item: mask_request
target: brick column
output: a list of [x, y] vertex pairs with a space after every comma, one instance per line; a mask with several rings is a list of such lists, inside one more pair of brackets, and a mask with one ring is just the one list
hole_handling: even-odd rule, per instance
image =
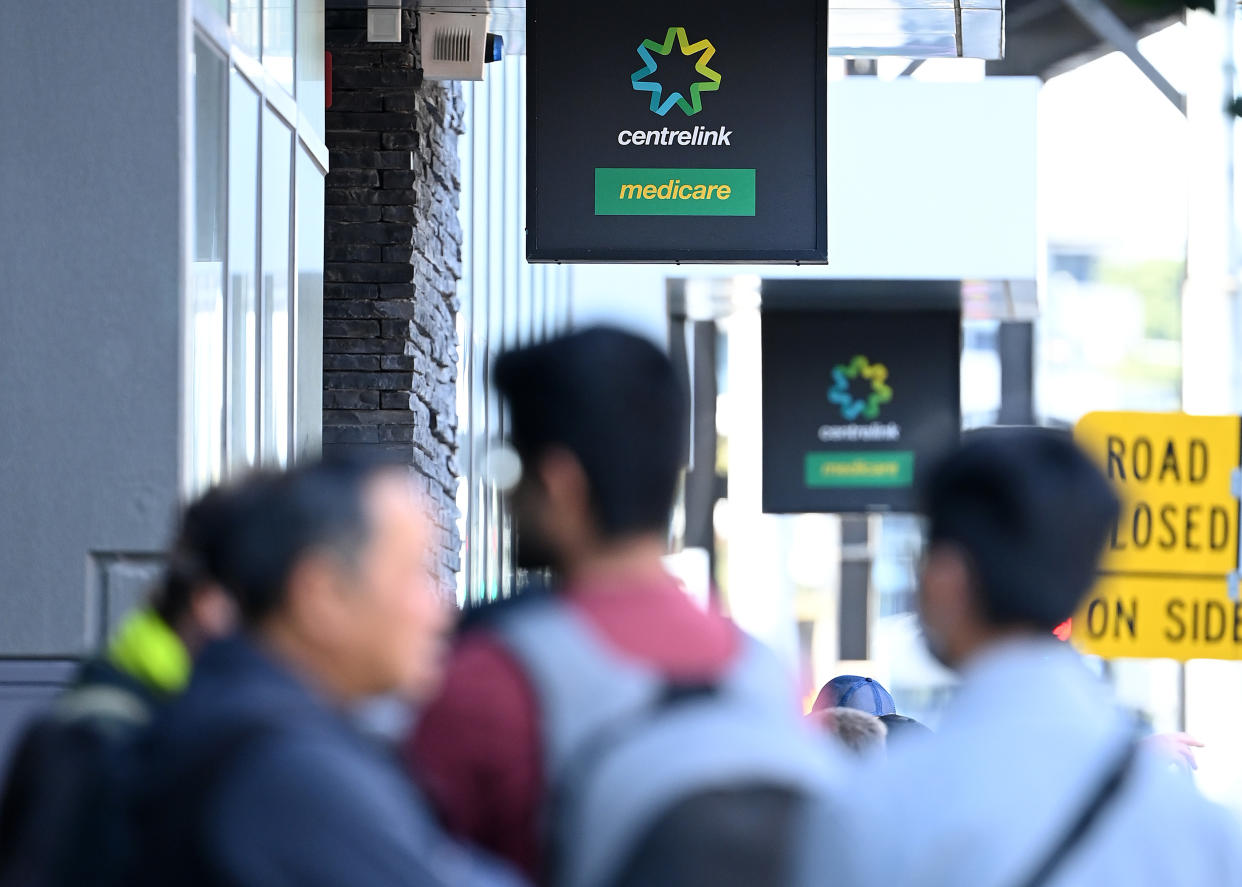
[[460, 188], [457, 140], [463, 129], [460, 86], [423, 81], [419, 64], [415, 14], [404, 9], [402, 43], [367, 43], [365, 10], [327, 11], [327, 47], [333, 57], [333, 103], [326, 116], [331, 169], [326, 181], [324, 324], [324, 449], [365, 444], [399, 453], [422, 475], [445, 543], [437, 567], [445, 593], [453, 589], [460, 560], [455, 497], [458, 474], [456, 463], [456, 285], [461, 273], [461, 233], [457, 213]]

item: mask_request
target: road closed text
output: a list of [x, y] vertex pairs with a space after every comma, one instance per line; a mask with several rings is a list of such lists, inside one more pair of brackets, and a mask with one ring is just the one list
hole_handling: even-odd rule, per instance
[[[1115, 434], [1108, 436], [1106, 468], [1109, 478], [1127, 493], [1126, 502], [1111, 534], [1109, 548], [1111, 552], [1153, 549], [1190, 554], [1206, 552], [1224, 552], [1232, 557], [1236, 552], [1236, 503], [1214, 502], [1206, 495], [1204, 501], [1196, 501], [1192, 491], [1204, 488], [1212, 474], [1212, 455], [1207, 441], [1200, 438], [1152, 437], [1141, 435], [1129, 437]], [[1166, 490], [1178, 490], [1192, 495], [1169, 497], [1162, 494]]]
[[1102, 566], [1104, 572], [1204, 576], [1226, 576], [1238, 568], [1239, 504], [1233, 493], [1242, 442], [1242, 427], [1237, 416], [1199, 416], [1180, 414], [1102, 412], [1088, 414], [1076, 425], [1075, 438], [1089, 452], [1113, 484], [1122, 502], [1119, 516], [1109, 536]]

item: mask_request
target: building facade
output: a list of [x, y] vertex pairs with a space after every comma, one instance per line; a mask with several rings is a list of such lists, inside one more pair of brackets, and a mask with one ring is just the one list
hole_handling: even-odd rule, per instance
[[487, 453], [504, 432], [503, 416], [487, 382], [497, 352], [544, 336], [568, 322], [568, 276], [564, 269], [529, 267], [521, 257], [524, 208], [519, 158], [524, 142], [524, 60], [515, 56], [489, 67], [490, 83], [425, 82], [419, 62], [417, 13], [405, 9], [399, 43], [369, 42], [364, 4], [343, 0], [197, 0], [157, 3], [122, 0], [104, 10], [84, 7], [53, 48], [22, 36], [46, 29], [46, 10], [36, 3], [14, 6], [0, 35], [0, 74], [14, 87], [0, 96], [0, 194], [0, 407], [0, 560], [7, 587], [0, 599], [0, 759], [19, 723], [70, 679], [77, 660], [98, 649], [126, 611], [143, 601], [156, 581], [178, 506], [213, 483], [257, 466], [280, 466], [350, 445], [381, 448], [405, 459], [422, 479], [443, 536], [435, 563], [444, 591], [465, 604], [512, 588], [503, 502], [486, 475]]

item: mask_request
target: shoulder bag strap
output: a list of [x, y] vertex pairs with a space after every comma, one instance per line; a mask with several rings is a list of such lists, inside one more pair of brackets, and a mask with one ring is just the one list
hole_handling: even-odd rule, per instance
[[1103, 812], [1118, 795], [1132, 771], [1138, 751], [1137, 741], [1131, 738], [1108, 769], [1105, 776], [1073, 822], [1031, 875], [1022, 882], [1020, 887], [1045, 887], [1063, 862], [1084, 839]]

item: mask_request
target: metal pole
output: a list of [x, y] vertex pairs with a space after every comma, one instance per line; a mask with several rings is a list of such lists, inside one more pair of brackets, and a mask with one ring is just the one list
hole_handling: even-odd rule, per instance
[[841, 516], [841, 550], [838, 624], [839, 638], [839, 660], [865, 660], [870, 658], [870, 598], [871, 552], [868, 515], [864, 514], [847, 514]]
[[997, 425], [1035, 425], [1034, 392], [1034, 323], [1030, 321], [1006, 321], [999, 324], [998, 337], [998, 348], [1001, 367], [1001, 402]]
[[1178, 662], [1178, 696], [1177, 729], [1180, 733], [1187, 731], [1187, 672], [1186, 663]]
[[1088, 28], [1101, 39], [1126, 55], [1181, 113], [1186, 114], [1186, 100], [1141, 52], [1134, 34], [1119, 17], [1100, 0], [1063, 0], [1068, 8], [1078, 16]]
[[1236, 359], [1238, 334], [1235, 292], [1237, 254], [1234, 211], [1233, 114], [1229, 107], [1233, 94], [1232, 25], [1233, 19], [1232, 0], [1221, 0], [1218, 13], [1192, 9], [1187, 15], [1187, 31], [1194, 48], [1188, 106], [1189, 141], [1194, 147], [1193, 162], [1188, 165], [1189, 203], [1187, 239], [1187, 273], [1183, 291], [1183, 407], [1189, 413], [1225, 414], [1239, 408]]
[[1226, 274], [1227, 300], [1232, 312], [1231, 326], [1234, 330], [1230, 380], [1231, 408], [1232, 412], [1242, 412], [1242, 370], [1238, 369], [1237, 350], [1242, 340], [1242, 312], [1239, 308], [1239, 273], [1242, 268], [1242, 251], [1239, 247], [1239, 236], [1236, 203], [1238, 197], [1236, 177], [1235, 152], [1237, 115], [1235, 109], [1237, 73], [1235, 53], [1235, 21], [1237, 0], [1217, 0], [1216, 12], [1222, 32], [1223, 40], [1221, 69], [1223, 85], [1221, 113], [1225, 118], [1222, 132], [1224, 165], [1223, 174], [1225, 200], [1223, 210], [1226, 239], [1225, 259], [1227, 263]]

